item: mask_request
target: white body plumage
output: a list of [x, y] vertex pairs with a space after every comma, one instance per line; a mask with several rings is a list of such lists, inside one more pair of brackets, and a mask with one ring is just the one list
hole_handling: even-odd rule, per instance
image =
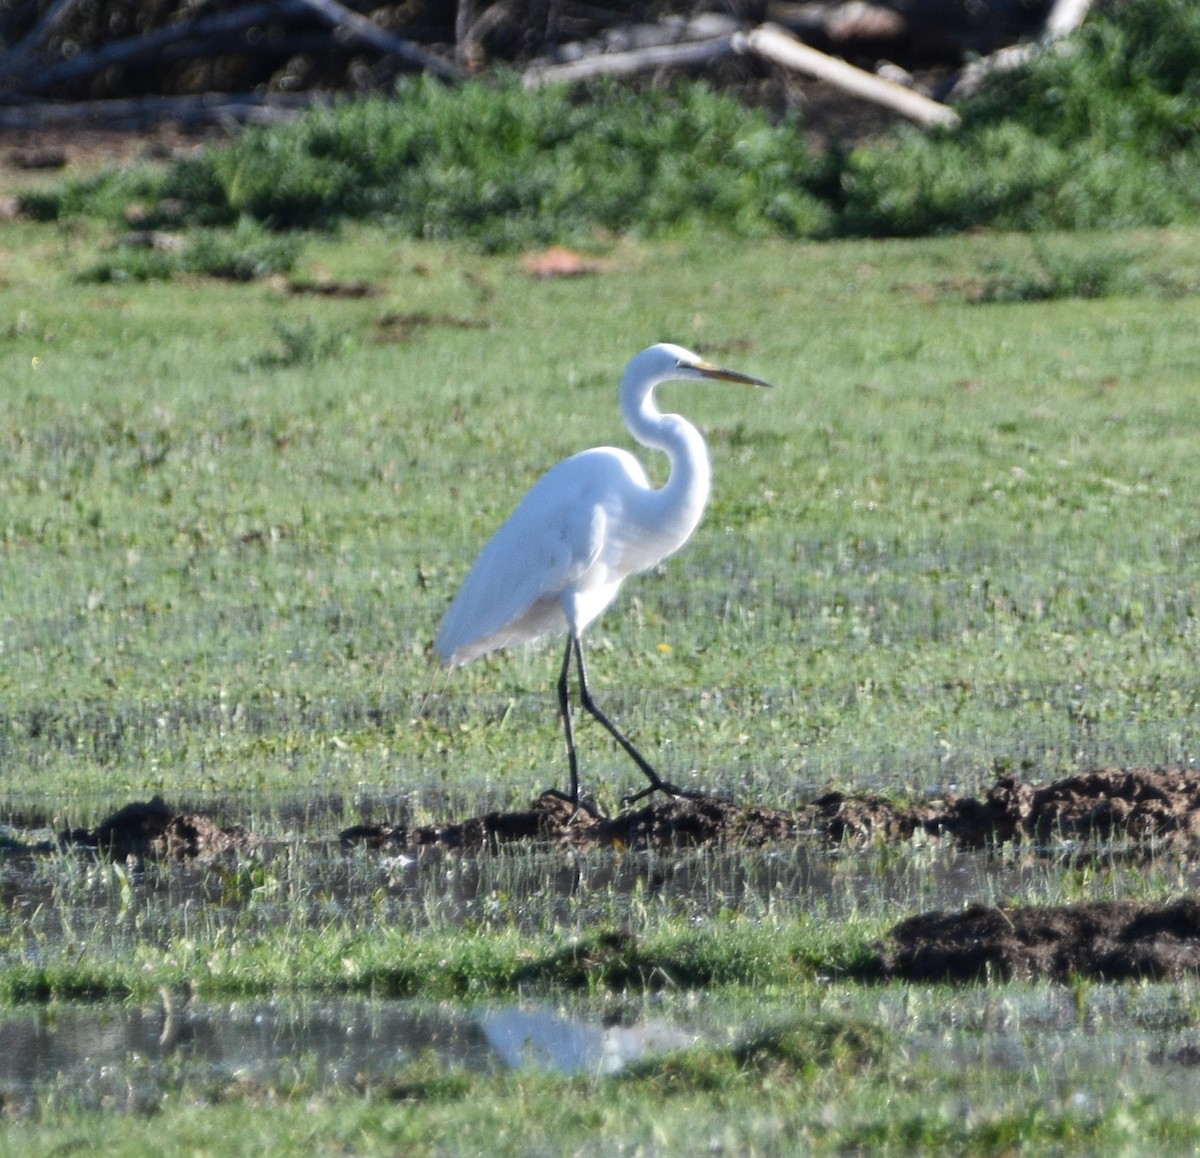
[[[584, 630], [612, 603], [626, 577], [648, 569], [683, 547], [698, 525], [710, 494], [711, 472], [705, 443], [698, 430], [679, 414], [661, 414], [654, 402], [654, 388], [669, 380], [722, 380], [766, 387], [763, 381], [711, 365], [682, 347], [660, 343], [637, 354], [625, 370], [620, 389], [620, 411], [630, 431], [642, 445], [665, 452], [671, 465], [668, 480], [661, 488], [652, 487], [638, 459], [623, 449], [607, 447], [588, 449], [561, 462], [538, 480], [479, 554], [443, 619], [434, 646], [444, 663], [461, 664], [496, 649], [564, 630], [577, 644]], [[569, 642], [559, 686], [572, 764], [573, 796], [577, 795], [574, 748], [566, 702], [566, 681], [572, 652]], [[652, 778], [652, 788], [665, 786], [605, 717], [599, 716]], [[578, 651], [582, 700], [593, 714], [582, 668], [582, 653]]]

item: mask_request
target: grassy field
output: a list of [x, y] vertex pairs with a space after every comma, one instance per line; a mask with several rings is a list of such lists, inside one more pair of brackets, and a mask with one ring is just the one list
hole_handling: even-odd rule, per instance
[[[772, 803], [801, 799], [823, 784], [911, 792], [982, 785], [1001, 761], [1046, 777], [1099, 761], [1188, 761], [1194, 753], [1197, 498], [1192, 412], [1200, 359], [1191, 292], [1200, 277], [1200, 237], [1193, 233], [813, 245], [614, 246], [598, 278], [535, 282], [514, 261], [396, 242], [366, 231], [308, 244], [301, 276], [367, 281], [381, 292], [355, 301], [289, 294], [280, 284], [202, 281], [96, 286], [75, 280], [97, 253], [88, 230], [10, 230], [3, 259], [2, 338], [10, 397], [2, 427], [4, 791], [80, 824], [117, 798], [157, 790], [188, 798], [263, 790], [430, 798], [465, 792], [513, 803], [562, 777], [551, 690], [557, 649], [500, 656], [446, 677], [427, 654], [441, 612], [479, 546], [543, 469], [586, 444], [630, 442], [616, 415], [615, 382], [627, 356], [651, 341], [669, 337], [778, 384], [772, 394], [677, 386], [663, 395], [706, 429], [716, 477], [707, 521], [682, 555], [629, 587], [591, 636], [598, 693], [672, 778]], [[1103, 261], [1121, 266], [1111, 297], [977, 303], [980, 296], [1029, 292], [1052, 274], [1063, 293]], [[587, 729], [584, 774], [609, 804], [637, 775], [611, 745]]]
[[[552, 854], [507, 854], [486, 865], [464, 909], [439, 876], [398, 891], [378, 861], [354, 860], [336, 891], [308, 861], [307, 843], [361, 818], [448, 819], [528, 799], [566, 777], [552, 690], [558, 647], [497, 656], [447, 675], [428, 656], [439, 617], [478, 548], [544, 468], [587, 444], [630, 445], [616, 412], [616, 381], [627, 357], [653, 340], [672, 339], [777, 385], [771, 393], [678, 385], [662, 395], [707, 432], [716, 481], [708, 518], [684, 553], [630, 585], [589, 636], [596, 695], [670, 780], [770, 805], [807, 800], [827, 786], [910, 795], [983, 788], [1002, 767], [1039, 781], [1100, 763], [1193, 763], [1198, 736], [1196, 387], [1200, 382], [1200, 232], [835, 243], [611, 243], [594, 278], [531, 280], [517, 259], [404, 241], [365, 227], [306, 240], [295, 279], [372, 286], [366, 297], [291, 292], [282, 277], [242, 284], [193, 277], [153, 283], [87, 281], [112, 239], [102, 226], [10, 224], [0, 247], [0, 354], [6, 386], [0, 433], [0, 820], [24, 829], [92, 824], [113, 807], [154, 792], [245, 822], [281, 843], [274, 859], [211, 871], [167, 867], [145, 876], [71, 855], [28, 870], [0, 864], [0, 991], [6, 1004], [100, 996], [152, 1003], [160, 988], [224, 1000], [331, 991], [467, 1002], [545, 992], [598, 1004], [652, 999], [674, 1015], [711, 1002], [740, 1039], [615, 1079], [465, 1074], [416, 1058], [389, 1083], [351, 1092], [168, 1080], [155, 1117], [51, 1097], [30, 1120], [0, 1127], [2, 1153], [75, 1142], [133, 1153], [281, 1151], [566, 1153], [611, 1140], [613, 1152], [996, 1151], [1006, 1146], [1075, 1153], [1191, 1149], [1200, 1137], [1195, 1103], [1145, 1065], [1152, 1050], [1186, 1047], [1197, 1023], [1196, 986], [963, 991], [861, 986], [855, 972], [891, 921], [938, 900], [930, 874], [975, 863], [921, 847], [846, 858], [841, 886], [815, 894], [766, 860], [735, 890], [702, 858], [680, 858], [706, 886], [658, 894], [656, 862], [632, 886], [543, 895]], [[978, 864], [968, 896], [990, 901], [1174, 895], [1192, 885], [1187, 864], [1078, 866], [1067, 857], [1010, 881], [1011, 863]], [[581, 728], [584, 781], [610, 809], [639, 775], [595, 727]], [[1029, 1041], [1119, 1021], [1130, 1030], [1093, 1054], [1039, 1057]], [[638, 948], [580, 970], [567, 947], [600, 928], [631, 931]], [[980, 1044], [1000, 1022], [1027, 1046], [1029, 1065], [1003, 1065]]]

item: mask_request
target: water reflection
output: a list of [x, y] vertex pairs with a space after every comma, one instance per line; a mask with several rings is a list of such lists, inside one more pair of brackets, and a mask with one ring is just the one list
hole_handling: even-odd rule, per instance
[[492, 1049], [512, 1068], [533, 1065], [546, 1070], [564, 1073], [586, 1072], [611, 1074], [648, 1054], [684, 1048], [697, 1042], [697, 1036], [660, 1020], [628, 1025], [598, 1025], [565, 1016], [551, 1009], [509, 1007], [495, 1009], [480, 1015], [478, 1023]]
[[433, 1054], [442, 1065], [476, 1071], [531, 1066], [562, 1073], [611, 1073], [644, 1055], [693, 1045], [696, 1035], [663, 1021], [608, 1026], [546, 1006], [517, 1005], [458, 1011], [422, 1003], [350, 999], [213, 1005], [192, 1002], [181, 1009], [59, 1005], [31, 1010], [12, 1010], [0, 1016], [0, 1105], [27, 1105], [50, 1092], [71, 1096], [94, 1108], [146, 1108], [166, 1090], [189, 1080], [218, 1090], [233, 1083], [279, 1089], [326, 1088], [388, 1080], [408, 1062]]
[[[743, 1007], [712, 1006], [679, 1014], [680, 1021], [695, 1018], [701, 1032], [658, 1014], [615, 1024], [565, 1006], [514, 1003], [464, 1011], [426, 1003], [363, 999], [283, 1001], [139, 1008], [65, 1004], [0, 1013], [0, 1115], [23, 1116], [62, 1103], [108, 1112], [149, 1112], [183, 1089], [193, 1098], [218, 1100], [241, 1091], [299, 1097], [324, 1090], [381, 1087], [407, 1079], [406, 1065], [431, 1056], [443, 1067], [484, 1073], [528, 1066], [563, 1074], [609, 1075], [636, 1060], [699, 1044], [721, 1044], [754, 1031], [756, 1018]], [[893, 1034], [898, 1058], [917, 1066], [925, 1055], [944, 1065], [1006, 1073], [1036, 1073], [1043, 1088], [1101, 1100], [1115, 1088], [1176, 1107], [1195, 1107], [1195, 1061], [1200, 1054], [1195, 985], [1090, 985], [1085, 992], [1054, 985], [940, 987], [890, 986], [868, 992], [831, 989], [823, 1010], [875, 1022]], [[761, 1005], [763, 1023], [795, 1015], [776, 1001]]]

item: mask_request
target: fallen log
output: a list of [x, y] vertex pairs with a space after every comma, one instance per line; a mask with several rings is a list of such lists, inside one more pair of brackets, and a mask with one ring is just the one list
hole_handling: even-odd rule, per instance
[[1090, 8], [1092, 0], [1057, 0], [1047, 17], [1042, 38], [1052, 40], [1068, 35], [1081, 26]]
[[5, 87], [15, 85], [33, 65], [35, 55], [47, 39], [68, 20], [78, 6], [80, 0], [56, 0], [22, 41], [17, 44], [3, 61], [0, 76]]
[[731, 35], [703, 40], [653, 46], [631, 51], [600, 54], [561, 64], [532, 67], [522, 77], [523, 86], [530, 90], [553, 84], [568, 84], [594, 79], [603, 76], [627, 76], [658, 69], [692, 66], [730, 55], [733, 51]]
[[39, 67], [37, 74], [21, 79], [21, 90], [29, 94], [45, 93], [62, 84], [86, 80], [109, 67], [162, 62], [164, 51], [186, 41], [200, 41], [192, 55], [219, 55], [230, 50], [228, 36], [283, 18], [296, 16], [310, 11], [303, 0], [270, 0], [191, 21], [168, 25], [144, 34], [115, 41], [94, 50], [81, 52], [70, 59]]
[[302, 0], [303, 3], [327, 23], [346, 32], [349, 36], [366, 44], [387, 55], [394, 56], [444, 79], [453, 80], [461, 79], [463, 74], [457, 66], [433, 52], [383, 29], [372, 21], [335, 0]]
[[835, 86], [857, 97], [891, 109], [925, 127], [955, 127], [961, 122], [958, 114], [947, 106], [894, 82], [865, 71], [804, 44], [776, 25], [765, 24], [747, 33], [735, 34], [732, 39], [734, 51], [755, 53], [765, 58]]
[[101, 128], [109, 130], [148, 130], [167, 122], [186, 127], [220, 124], [273, 124], [294, 118], [307, 108], [330, 97], [316, 94], [278, 94], [270, 96], [209, 94], [173, 97], [148, 97], [78, 102], [48, 102], [34, 101], [0, 106], [0, 128], [28, 131], [50, 128]]

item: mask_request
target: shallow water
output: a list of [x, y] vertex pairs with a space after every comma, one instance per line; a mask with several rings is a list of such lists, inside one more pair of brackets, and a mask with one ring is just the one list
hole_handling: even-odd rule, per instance
[[[17, 1117], [63, 1103], [112, 1112], [151, 1112], [175, 1090], [207, 1100], [246, 1090], [290, 1096], [336, 1089], [403, 1088], [412, 1063], [432, 1058], [444, 1069], [490, 1072], [527, 1067], [563, 1074], [611, 1075], [632, 1062], [672, 1050], [740, 1040], [771, 1021], [796, 1015], [775, 1001], [753, 1013], [702, 1001], [666, 1001], [617, 1022], [588, 1005], [513, 1003], [461, 1009], [421, 1002], [363, 999], [298, 999], [263, 1002], [187, 1003], [181, 1008], [66, 1004], [6, 1011], [0, 1018], [0, 1105]], [[1195, 1075], [1200, 1052], [1197, 985], [1095, 985], [1080, 991], [1057, 985], [946, 988], [895, 986], [879, 990], [831, 989], [820, 1014], [864, 1018], [888, 1031], [904, 1069], [942, 1073], [958, 1068], [993, 1073], [998, 1083], [1019, 1079], [1041, 1098], [1054, 1099], [1084, 1111], [1114, 1098], [1151, 1098], [1177, 1108], [1200, 1108]]]
[[[876, 916], [1004, 902], [1053, 902], [1091, 892], [1098, 898], [1147, 886], [1147, 873], [1166, 874], [1176, 893], [1197, 887], [1196, 869], [1185, 861], [1126, 862], [1116, 851], [980, 852], [931, 843], [849, 849], [813, 843], [753, 850], [684, 849], [649, 853], [602, 849], [576, 855], [518, 845], [480, 856], [429, 849], [395, 855], [298, 838], [271, 840], [254, 853], [222, 862], [112, 863], [81, 850], [44, 854], [0, 850], [0, 931], [26, 962], [84, 936], [96, 947], [125, 953], [144, 939], [208, 933], [232, 920], [246, 933], [283, 924], [341, 921], [448, 929], [472, 922], [560, 929], [564, 936], [615, 926], [644, 908], [704, 921], [721, 912]], [[289, 1093], [403, 1083], [407, 1066], [431, 1054], [443, 1066], [479, 1070], [532, 1066], [559, 1073], [604, 1075], [659, 1051], [732, 1041], [797, 1012], [786, 998], [773, 998], [748, 1013], [680, 993], [613, 1021], [583, 999], [558, 1004], [514, 1002], [471, 1008], [388, 1000], [299, 998], [220, 1004], [170, 999], [147, 1007], [62, 1004], [0, 1011], [0, 1105], [17, 1114], [64, 1102], [119, 1112], [151, 1111], [175, 1090], [216, 1099], [234, 1087]], [[1049, 1096], [1091, 1106], [1115, 1089], [1200, 1106], [1194, 1080], [1200, 1049], [1200, 988], [1180, 986], [969, 986], [957, 989], [900, 985], [822, 989], [819, 1012], [863, 1019], [891, 1033], [896, 1049], [913, 1066], [966, 1067], [1030, 1081]]]
[[29, 1107], [48, 1097], [66, 1097], [95, 1108], [146, 1109], [167, 1091], [188, 1082], [216, 1095], [232, 1084], [288, 1091], [378, 1084], [395, 1077], [407, 1063], [432, 1055], [445, 1067], [473, 1070], [532, 1067], [562, 1073], [610, 1074], [648, 1054], [690, 1046], [699, 1039], [694, 1032], [661, 1019], [614, 1024], [549, 1006], [510, 1003], [469, 1011], [422, 1003], [362, 999], [217, 1003], [188, 1002], [184, 1008], [70, 1004], [7, 1011], [0, 1016], [0, 1105]]
[[[199, 861], [113, 865], [87, 851], [30, 855], [0, 850], [0, 931], [15, 922], [52, 939], [59, 935], [58, 917], [66, 912], [73, 921], [92, 913], [108, 915], [110, 932], [139, 915], [166, 930], [187, 915], [233, 913], [256, 926], [348, 918], [407, 923], [416, 930], [498, 918], [532, 931], [556, 924], [579, 928], [598, 921], [618, 922], [649, 900], [666, 913], [696, 917], [734, 910], [751, 915], [795, 909], [841, 918], [859, 913], [911, 912], [1011, 901], [1054, 902], [1066, 870], [1078, 878], [1088, 872], [1109, 889], [1121, 874], [1146, 871], [1094, 850], [1079, 858], [1061, 849], [1052, 857], [1034, 851], [1015, 854], [936, 847], [841, 849], [813, 843], [762, 849], [691, 849], [646, 853], [597, 850], [573, 855], [516, 845], [497, 854], [452, 854], [433, 848], [394, 856], [325, 842], [281, 841], [264, 844], [251, 855], [212, 864]], [[1200, 885], [1200, 870], [1175, 863], [1178, 889]]]

